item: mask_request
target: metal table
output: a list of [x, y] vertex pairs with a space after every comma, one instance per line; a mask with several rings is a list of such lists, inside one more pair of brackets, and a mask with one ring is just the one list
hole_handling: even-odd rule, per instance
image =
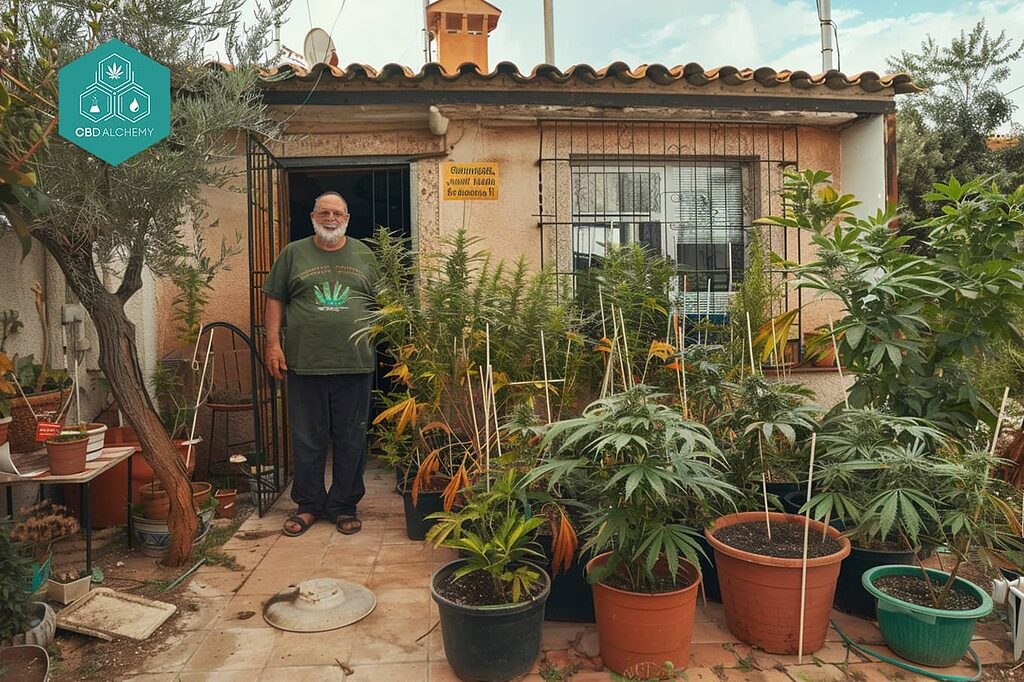
[[55, 476], [47, 472], [33, 476], [21, 476], [0, 472], [0, 485], [7, 485], [7, 515], [13, 517], [13, 504], [12, 489], [14, 485], [31, 484], [35, 485], [54, 484], [70, 484], [79, 486], [81, 524], [85, 535], [86, 549], [86, 572], [92, 573], [92, 483], [95, 478], [123, 461], [127, 460], [127, 501], [129, 508], [127, 512], [127, 543], [131, 549], [133, 538], [132, 517], [130, 509], [132, 502], [132, 457], [136, 448], [129, 446], [104, 448], [100, 457], [86, 463], [86, 469], [82, 472], [72, 475]]

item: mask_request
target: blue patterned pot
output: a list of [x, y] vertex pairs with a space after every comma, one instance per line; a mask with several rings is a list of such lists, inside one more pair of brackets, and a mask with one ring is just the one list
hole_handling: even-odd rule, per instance
[[[162, 557], [166, 552], [170, 542], [171, 534], [166, 521], [147, 519], [141, 516], [132, 515], [134, 535], [144, 555], [154, 557]], [[216, 509], [215, 505], [198, 513], [199, 523], [193, 545], [201, 543], [208, 534]]]

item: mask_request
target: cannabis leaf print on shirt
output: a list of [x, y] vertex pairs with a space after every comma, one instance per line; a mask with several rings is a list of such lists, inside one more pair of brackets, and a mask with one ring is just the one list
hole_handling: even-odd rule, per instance
[[350, 294], [350, 287], [345, 287], [342, 291], [342, 284], [337, 281], [325, 281], [320, 285], [314, 285], [314, 293], [318, 304], [317, 309], [323, 311], [339, 311], [347, 308], [346, 303]]

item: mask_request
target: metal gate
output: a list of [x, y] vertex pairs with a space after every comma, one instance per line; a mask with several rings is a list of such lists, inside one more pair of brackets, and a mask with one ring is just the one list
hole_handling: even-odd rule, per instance
[[[267, 340], [264, 317], [265, 298], [262, 289], [271, 265], [289, 240], [288, 227], [283, 220], [287, 203], [282, 165], [267, 148], [250, 133], [247, 137], [248, 244], [250, 280], [250, 336], [260, 357], [266, 357]], [[256, 485], [259, 516], [273, 505], [292, 477], [292, 461], [289, 438], [281, 436], [288, 433], [284, 385], [278, 383], [267, 371], [260, 371], [253, 381], [254, 408], [263, 438], [263, 449], [248, 463]]]

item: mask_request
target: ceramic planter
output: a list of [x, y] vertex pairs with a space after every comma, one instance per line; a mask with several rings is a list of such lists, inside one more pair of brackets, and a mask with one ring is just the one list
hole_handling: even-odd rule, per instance
[[0, 670], [5, 670], [12, 680], [17, 680], [21, 682], [44, 682], [48, 679], [49, 671], [49, 658], [46, 649], [37, 645], [19, 645], [0, 648]]
[[25, 632], [12, 638], [14, 644], [36, 645], [47, 649], [54, 642], [56, 627], [56, 615], [53, 609], [44, 602], [30, 602], [28, 612], [29, 617], [28, 628]]
[[[884, 576], [895, 575], [921, 575], [921, 568], [913, 566], [896, 565], [875, 567], [865, 572], [862, 577], [863, 587], [877, 599], [878, 624], [886, 644], [898, 655], [913, 662], [929, 666], [944, 667], [955, 665], [966, 653], [972, 638], [976, 621], [992, 611], [992, 600], [988, 593], [967, 580], [957, 577], [954, 586], [973, 595], [981, 602], [977, 608], [965, 612], [925, 607], [898, 599], [883, 592], [874, 585], [874, 581]], [[945, 584], [949, 577], [948, 573], [928, 568], [929, 577], [938, 584]]]
[[237, 498], [237, 491], [234, 489], [219, 489], [215, 492], [214, 497], [217, 501], [217, 518], [235, 518], [237, 510], [236, 502]]
[[[87, 461], [91, 461], [100, 457], [105, 443], [106, 434], [108, 429], [107, 425], [98, 423], [87, 423], [85, 434], [88, 438], [87, 455]], [[81, 430], [74, 426], [66, 427], [62, 434], [81, 433]]]
[[208, 503], [211, 498], [212, 485], [208, 482], [192, 482], [191, 485], [192, 489], [193, 501], [197, 508], [197, 509]]
[[9, 428], [13, 418], [9, 416], [7, 417], [0, 417], [0, 446], [2, 446], [8, 442], [9, 434]]
[[[133, 515], [133, 531], [140, 548], [144, 555], [152, 557], [161, 557], [165, 554], [170, 543], [171, 534], [166, 520], [155, 520]], [[208, 534], [213, 516], [217, 508], [212, 506], [198, 514], [199, 523], [193, 545], [201, 543]]]
[[544, 606], [550, 591], [550, 581], [547, 573], [535, 565], [527, 564], [539, 572], [544, 583], [543, 591], [536, 598], [515, 604], [484, 606], [468, 606], [453, 602], [438, 593], [435, 586], [463, 564], [464, 560], [459, 559], [439, 568], [431, 578], [431, 596], [438, 606], [445, 653], [449, 664], [460, 678], [468, 680], [490, 681], [511, 680], [529, 672], [540, 653]]
[[55, 601], [65, 605], [69, 604], [84, 596], [89, 592], [91, 585], [91, 575], [86, 575], [73, 581], [65, 583], [56, 581], [52, 579], [47, 580], [47, 596], [50, 601]]
[[88, 436], [72, 441], [55, 442], [51, 440], [46, 442], [46, 448], [50, 474], [56, 476], [62, 476], [78, 474], [85, 470], [87, 458]]
[[[704, 534], [715, 551], [715, 559], [728, 627], [734, 636], [769, 653], [794, 654], [798, 652], [801, 594], [802, 559], [778, 558], [756, 554], [736, 549], [716, 539], [714, 533], [727, 526], [753, 521], [764, 521], [764, 512], [747, 512], [720, 517]], [[812, 653], [824, 646], [841, 562], [850, 552], [850, 541], [830, 526], [826, 533], [840, 544], [840, 550], [828, 556], [809, 559], [807, 563], [804, 639], [803, 653]], [[770, 513], [771, 524], [804, 523], [804, 517], [778, 513]], [[811, 520], [810, 532], [820, 536], [824, 529], [822, 523]]]
[[[697, 598], [701, 581], [699, 569], [682, 558], [678, 575], [683, 582], [691, 581], [686, 587], [669, 592], [648, 594], [625, 591], [600, 582], [592, 584], [601, 655], [606, 667], [620, 675], [645, 679], [658, 675], [669, 661], [678, 669], [684, 669], [689, 663], [689, 655]], [[590, 560], [587, 565], [588, 572], [607, 561], [611, 554], [606, 552]], [[668, 574], [667, 567], [662, 566], [662, 573]]]
[[12, 419], [10, 424], [9, 439], [12, 452], [18, 453], [31, 452], [39, 449], [40, 445], [35, 439], [37, 423], [35, 415], [41, 413], [56, 413], [59, 409], [63, 393], [59, 390], [54, 390], [28, 396], [26, 399], [19, 396], [10, 399], [10, 411]]

